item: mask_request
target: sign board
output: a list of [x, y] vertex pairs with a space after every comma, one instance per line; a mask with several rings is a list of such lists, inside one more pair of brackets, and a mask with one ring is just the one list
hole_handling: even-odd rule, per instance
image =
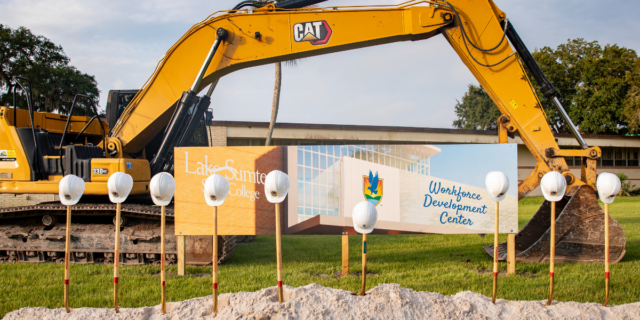
[[394, 234], [399, 233], [493, 233], [495, 205], [484, 186], [485, 175], [490, 171], [504, 171], [512, 184], [500, 206], [500, 233], [517, 233], [518, 208], [517, 201], [517, 148], [515, 144], [487, 144], [481, 145], [356, 145], [320, 146], [234, 147], [182, 147], [175, 150], [176, 195], [175, 200], [175, 234], [190, 235], [212, 235], [212, 208], [206, 205], [203, 194], [203, 183], [213, 172], [224, 176], [230, 181], [230, 192], [225, 203], [218, 208], [219, 235], [250, 235], [275, 234], [275, 207], [264, 198], [264, 180], [268, 172], [278, 169], [288, 173], [291, 181], [290, 191], [281, 208], [284, 234], [332, 234], [353, 233], [351, 211], [355, 204], [364, 200], [372, 202], [377, 208], [379, 217], [374, 233]]

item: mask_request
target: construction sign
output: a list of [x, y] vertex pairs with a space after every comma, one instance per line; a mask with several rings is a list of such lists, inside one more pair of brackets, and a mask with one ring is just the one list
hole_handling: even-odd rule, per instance
[[501, 171], [506, 173], [512, 183], [500, 208], [500, 233], [517, 232], [517, 148], [515, 144], [495, 145], [352, 145], [324, 146], [230, 147], [182, 147], [175, 150], [175, 175], [176, 179], [175, 218], [176, 235], [212, 235], [212, 209], [204, 202], [203, 183], [210, 174], [218, 173], [230, 181], [230, 190], [226, 202], [218, 208], [218, 229], [220, 235], [252, 235], [275, 234], [275, 207], [264, 197], [264, 181], [271, 170], [280, 170], [288, 174], [291, 182], [289, 193], [282, 205], [282, 226], [284, 234], [340, 234], [352, 231], [351, 211], [358, 202], [365, 200], [377, 205], [378, 219], [374, 233], [449, 233], [493, 233], [494, 221], [494, 204], [484, 186], [485, 175], [491, 171]]

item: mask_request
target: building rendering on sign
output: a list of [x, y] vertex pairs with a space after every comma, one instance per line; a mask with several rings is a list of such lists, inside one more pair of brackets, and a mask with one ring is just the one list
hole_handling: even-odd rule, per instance
[[[288, 195], [297, 207], [297, 223], [317, 215], [339, 216], [340, 209], [340, 195], [341, 185], [345, 182], [341, 179], [343, 169], [340, 160], [347, 161], [347, 170], [351, 171], [351, 161], [346, 159], [353, 159], [397, 169], [424, 175], [429, 175], [430, 169], [430, 157], [441, 150], [433, 146], [419, 145], [414, 146], [400, 145], [316, 145], [312, 146], [298, 146], [296, 152], [289, 153], [288, 164], [295, 164], [295, 168], [288, 167], [293, 181], [297, 181], [296, 190]], [[377, 189], [371, 188], [371, 181], [366, 177], [359, 177], [363, 186], [357, 188], [367, 196], [369, 201], [377, 199], [374, 204], [378, 204], [384, 191], [384, 178], [378, 178]], [[372, 194], [372, 190], [377, 190], [376, 194]], [[357, 187], [350, 185], [350, 190]]]
[[[275, 227], [275, 209], [267, 200], [264, 193], [266, 174], [274, 170], [281, 170], [288, 174], [291, 184], [283, 209], [283, 222], [284, 234], [339, 234], [353, 231], [351, 212], [356, 204], [365, 200], [377, 207], [378, 217], [374, 233], [388, 234], [401, 233], [490, 233], [494, 226], [494, 216], [489, 214], [493, 204], [484, 186], [484, 178], [489, 171], [502, 170], [515, 181], [517, 157], [516, 146], [512, 144], [489, 144], [485, 145], [330, 145], [290, 146], [184, 147], [176, 148], [175, 159], [176, 192], [175, 199], [175, 232], [180, 235], [211, 235], [213, 219], [210, 210], [201, 197], [205, 179], [215, 173], [227, 178], [230, 186], [225, 205], [218, 208], [219, 219], [218, 232], [225, 235], [250, 235], [273, 234]], [[500, 226], [505, 233], [517, 230], [517, 186], [513, 185], [508, 191], [507, 199], [503, 202]], [[474, 166], [458, 166], [459, 161], [474, 157]]]

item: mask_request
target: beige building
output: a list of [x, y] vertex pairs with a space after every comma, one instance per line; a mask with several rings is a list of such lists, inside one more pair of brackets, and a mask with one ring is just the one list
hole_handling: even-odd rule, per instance
[[[491, 131], [406, 127], [375, 126], [309, 124], [277, 123], [272, 137], [273, 145], [332, 145], [355, 144], [469, 144], [498, 143], [497, 131]], [[640, 164], [638, 158], [640, 150], [640, 137], [627, 137], [611, 135], [584, 135], [583, 137], [589, 146], [599, 146], [602, 150], [602, 157], [598, 163], [598, 172], [625, 173], [631, 183], [640, 186]], [[213, 121], [210, 127], [211, 146], [257, 146], [264, 145], [268, 131], [268, 122]], [[515, 139], [509, 139], [509, 143], [518, 143], [518, 177], [521, 181], [535, 168], [536, 161], [517, 135]], [[557, 134], [556, 138], [561, 148], [578, 148], [577, 141], [569, 134]], [[567, 158], [568, 165], [576, 176], [580, 177], [580, 158]], [[539, 188], [528, 194], [532, 196], [541, 196]]]

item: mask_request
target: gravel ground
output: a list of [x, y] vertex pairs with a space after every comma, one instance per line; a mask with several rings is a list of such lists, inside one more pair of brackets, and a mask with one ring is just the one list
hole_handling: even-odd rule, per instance
[[366, 297], [354, 296], [347, 291], [323, 287], [315, 283], [305, 286], [296, 288], [285, 286], [285, 302], [279, 305], [276, 287], [272, 287], [255, 292], [244, 292], [224, 294], [219, 297], [219, 311], [216, 317], [212, 317], [212, 307], [211, 296], [167, 304], [167, 315], [162, 315], [160, 306], [136, 308], [122, 308], [120, 313], [116, 314], [113, 309], [83, 308], [73, 309], [69, 315], [63, 309], [31, 308], [24, 308], [7, 314], [4, 319], [36, 319], [40, 320], [61, 319], [188, 319], [244, 319], [253, 320], [282, 319], [531, 319], [640, 319], [640, 302], [616, 306], [602, 307], [597, 303], [555, 302], [550, 307], [544, 306], [544, 301], [510, 301], [498, 299], [495, 305], [491, 303], [490, 297], [468, 291], [458, 293], [452, 296], [445, 296], [437, 293], [419, 292], [404, 288], [396, 284], [382, 284], [368, 291]]

